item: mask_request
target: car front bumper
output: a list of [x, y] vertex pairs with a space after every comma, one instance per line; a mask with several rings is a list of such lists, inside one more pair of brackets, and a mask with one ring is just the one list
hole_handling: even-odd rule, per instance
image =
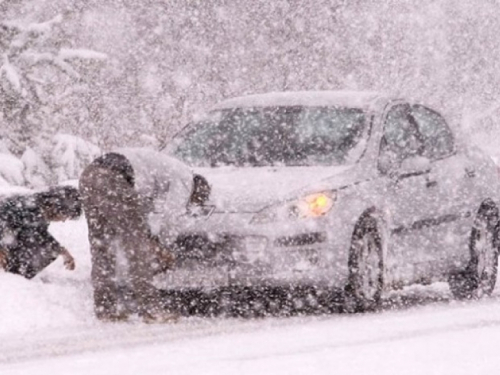
[[187, 289], [192, 288], [208, 290], [232, 286], [256, 287], [265, 286], [276, 287], [315, 286], [323, 288], [341, 288], [345, 285], [347, 277], [347, 256], [342, 231], [334, 228], [342, 228], [342, 223], [322, 220], [287, 224], [249, 225], [251, 214], [214, 214], [211, 220], [200, 220], [178, 236], [174, 246], [177, 259], [177, 264], [175, 268], [157, 277], [157, 285], [162, 289]]

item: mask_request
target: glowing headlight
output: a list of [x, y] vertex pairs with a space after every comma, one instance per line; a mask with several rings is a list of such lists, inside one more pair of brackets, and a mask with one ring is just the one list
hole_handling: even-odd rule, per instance
[[280, 205], [271, 206], [264, 209], [255, 215], [252, 219], [251, 223], [260, 224], [310, 218], [314, 218], [326, 215], [333, 207], [336, 197], [336, 193], [333, 191], [327, 191], [308, 195], [302, 198], [284, 203]]
[[302, 199], [295, 202], [289, 207], [289, 212], [291, 217], [301, 218], [316, 217], [322, 216], [329, 212], [333, 206], [334, 201], [333, 197], [331, 193], [319, 193], [306, 196]]

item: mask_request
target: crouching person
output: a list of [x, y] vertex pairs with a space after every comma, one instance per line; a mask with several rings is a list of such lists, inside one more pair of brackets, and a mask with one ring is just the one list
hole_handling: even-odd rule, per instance
[[81, 203], [79, 194], [77, 189], [67, 186], [55, 187], [45, 191], [29, 195], [23, 195], [10, 197], [0, 202], [0, 267], [9, 272], [21, 275], [29, 279], [34, 277], [54, 261], [57, 257], [61, 256], [67, 269], [72, 271], [75, 267], [75, 262], [72, 256], [48, 231], [49, 223], [78, 218], [81, 214]]
[[[80, 179], [80, 190], [89, 230], [92, 264], [92, 281], [94, 292], [94, 307], [97, 318], [107, 321], [118, 321], [128, 319], [130, 315], [136, 313], [146, 322], [163, 322], [175, 319], [175, 315], [165, 309], [159, 291], [153, 284], [153, 279], [156, 274], [173, 266], [174, 258], [160, 241], [156, 233], [152, 229], [156, 202], [178, 190], [184, 195], [189, 195], [192, 189], [193, 176], [187, 168], [179, 168], [180, 162], [150, 151], [132, 149], [118, 153], [108, 153], [94, 160], [83, 172]], [[181, 210], [186, 208], [186, 203], [177, 205]], [[125, 294], [123, 290], [130, 290], [132, 294]]]

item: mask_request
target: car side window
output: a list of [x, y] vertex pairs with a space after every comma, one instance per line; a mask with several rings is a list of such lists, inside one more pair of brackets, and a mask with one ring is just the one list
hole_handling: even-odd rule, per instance
[[414, 119], [410, 116], [411, 108], [408, 104], [399, 104], [390, 109], [386, 116], [384, 123], [384, 131], [380, 146], [379, 163], [379, 169], [384, 173], [388, 173], [389, 171], [398, 169], [401, 164], [405, 159], [416, 156], [422, 155], [424, 145], [416, 124]]
[[439, 159], [449, 155], [454, 151], [454, 139], [452, 133], [443, 117], [438, 113], [428, 108], [421, 105], [413, 105], [411, 108], [411, 114], [418, 126], [419, 133], [420, 133], [424, 143], [423, 156], [431, 160]]

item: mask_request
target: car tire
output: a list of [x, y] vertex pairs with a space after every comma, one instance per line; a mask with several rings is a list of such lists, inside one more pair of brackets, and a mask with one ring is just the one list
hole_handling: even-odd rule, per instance
[[371, 311], [375, 310], [380, 305], [384, 282], [384, 269], [381, 232], [376, 219], [369, 215], [364, 215], [358, 222], [355, 227], [352, 237], [349, 253], [348, 266], [349, 275], [347, 284], [344, 293], [344, 311], [352, 313]]
[[477, 214], [470, 232], [469, 242], [470, 260], [465, 270], [451, 275], [449, 282], [450, 289], [454, 297], [461, 300], [468, 299], [475, 299], [490, 295], [493, 291], [496, 282], [498, 262], [498, 226], [499, 214], [498, 209], [492, 201], [489, 200], [482, 204]]

